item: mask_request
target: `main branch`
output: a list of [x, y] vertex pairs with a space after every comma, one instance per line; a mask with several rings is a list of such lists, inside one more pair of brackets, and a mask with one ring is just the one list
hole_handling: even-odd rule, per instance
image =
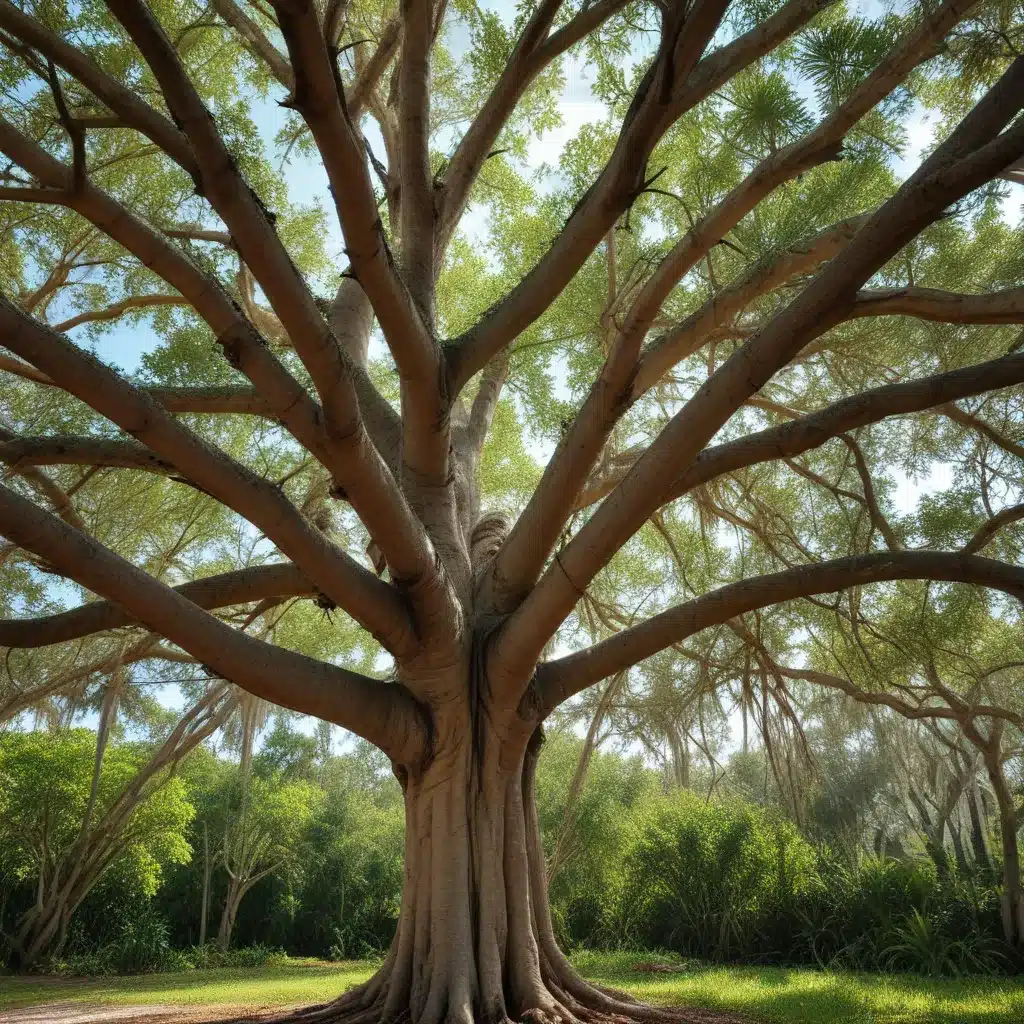
[[0, 533], [43, 558], [86, 587], [129, 610], [137, 619], [190, 653], [222, 677], [271, 702], [342, 725], [381, 748], [398, 763], [413, 763], [424, 754], [426, 739], [420, 713], [410, 695], [399, 685], [377, 682], [350, 671], [284, 649], [231, 628], [166, 585], [8, 489], [0, 485]]

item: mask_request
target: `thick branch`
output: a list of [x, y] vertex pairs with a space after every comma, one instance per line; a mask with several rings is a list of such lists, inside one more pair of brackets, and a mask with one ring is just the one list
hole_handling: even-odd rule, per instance
[[433, 39], [433, 0], [402, 0], [402, 50], [398, 68], [399, 131], [398, 167], [391, 169], [390, 174], [397, 174], [401, 199], [399, 233], [401, 241], [402, 276], [414, 300], [428, 323], [433, 322], [435, 268], [439, 268], [440, 261], [435, 259], [435, 193], [430, 162], [430, 52]]
[[502, 354], [492, 361], [482, 374], [479, 387], [472, 404], [467, 428], [469, 441], [474, 451], [479, 453], [482, 449], [486, 439], [508, 370], [508, 361], [507, 354]]
[[397, 51], [401, 35], [401, 19], [394, 16], [384, 29], [370, 58], [360, 69], [355, 82], [346, 93], [346, 105], [350, 119], [354, 124], [358, 122], [371, 95]]
[[267, 701], [340, 724], [380, 747], [400, 764], [417, 759], [425, 753], [425, 736], [419, 712], [407, 691], [397, 685], [381, 683], [333, 665], [282, 649], [231, 628], [181, 595], [80, 532], [69, 527], [7, 489], [0, 487], [0, 531], [14, 542], [46, 559], [68, 576], [133, 613], [138, 620], [181, 647], [225, 678]]
[[1018, 504], [1005, 508], [993, 516], [982, 525], [963, 548], [964, 553], [971, 554], [978, 553], [994, 540], [999, 531], [1007, 526], [1024, 519], [1024, 504]]
[[[764, 462], [790, 458], [817, 447], [842, 434], [887, 418], [933, 409], [948, 416], [950, 408], [962, 413], [951, 402], [1024, 382], [1024, 356], [1014, 355], [924, 378], [881, 387], [857, 394], [818, 411], [804, 415], [780, 405], [752, 399], [747, 404], [770, 407], [771, 411], [795, 418], [793, 422], [769, 428], [705, 450], [690, 468], [673, 483], [670, 500], [722, 475]], [[644, 453], [644, 448], [634, 448], [615, 457], [610, 466], [590, 482], [580, 497], [578, 507], [582, 508], [600, 500], [612, 491]]]
[[48, 186], [65, 192], [66, 204], [134, 255], [140, 262], [185, 296], [214, 333], [229, 362], [251, 380], [269, 409], [305, 448], [327, 465], [329, 461], [324, 450], [322, 415], [319, 407], [280, 363], [219, 283], [199, 270], [186, 255], [88, 180], [79, 189], [71, 191], [72, 171], [0, 117], [0, 151]]
[[884, 419], [942, 407], [953, 400], [1024, 383], [1024, 355], [1018, 354], [908, 382], [884, 386], [855, 395], [785, 424], [760, 431], [703, 451], [691, 466], [672, 482], [669, 495], [672, 500], [724, 474], [764, 462], [795, 456], [822, 445], [833, 438]]
[[82, 400], [175, 466], [182, 475], [261, 529], [281, 550], [303, 568], [319, 589], [356, 618], [390, 649], [403, 648], [412, 641], [406, 611], [398, 595], [331, 542], [305, 519], [278, 488], [209, 446], [162, 407], [89, 354], [82, 351], [64, 337], [31, 320], [5, 300], [0, 300], [0, 327], [8, 347], [52, 378], [57, 385]]
[[[314, 596], [317, 591], [307, 578], [293, 563], [280, 563], [244, 569], [196, 580], [174, 588], [175, 592], [201, 608], [209, 610], [273, 598]], [[39, 618], [0, 620], [0, 647], [21, 648], [35, 648], [80, 638], [105, 631], [138, 624], [137, 620], [122, 607], [110, 601], [98, 601], [64, 612]]]
[[54, 465], [84, 465], [102, 467], [139, 469], [165, 475], [173, 474], [177, 471], [174, 465], [158, 456], [143, 445], [133, 442], [104, 438], [68, 435], [48, 436], [18, 436], [0, 430], [0, 460], [20, 472], [23, 467]]
[[[241, 256], [261, 286], [319, 391], [327, 424], [324, 444], [330, 457], [327, 465], [397, 573], [417, 579], [434, 571], [433, 556], [423, 531], [408, 509], [386, 466], [379, 457], [361, 422], [353, 368], [343, 356], [302, 275], [294, 265], [274, 229], [271, 216], [244, 179], [162, 27], [141, 0], [110, 0], [108, 6], [139, 48], [157, 79], [169, 108], [193, 146], [200, 164], [199, 188], [227, 226]], [[314, 11], [309, 19], [326, 61], [326, 51]], [[307, 68], [295, 86], [300, 91]]]
[[917, 551], [902, 551], [856, 556], [808, 565], [731, 584], [668, 610], [583, 651], [539, 666], [535, 694], [545, 715], [574, 694], [596, 682], [626, 668], [702, 630], [748, 612], [798, 598], [833, 592], [872, 583], [908, 579], [922, 579], [973, 584], [998, 589], [1024, 601], [1024, 569], [975, 555]]
[[269, 417], [273, 415], [267, 402], [257, 390], [248, 386], [215, 386], [146, 387], [142, 389], [170, 412], [177, 413], [242, 414]]
[[[666, 9], [658, 52], [642, 80], [624, 120], [614, 151], [598, 178], [577, 205], [547, 252], [517, 285], [473, 327], [453, 343], [449, 353], [451, 394], [457, 394], [470, 378], [550, 306], [621, 215], [644, 189], [647, 160], [661, 136], [683, 113], [705, 97], [710, 89], [688, 89], [687, 81], [724, 14], [725, 4], [719, 0], [700, 0], [685, 12], [681, 5]], [[792, 0], [783, 11], [799, 7], [808, 19], [817, 0]], [[740, 51], [745, 63], [761, 53]]]
[[845, 220], [784, 251], [772, 259], [755, 266], [738, 279], [716, 294], [678, 326], [655, 338], [644, 350], [631, 391], [631, 401], [635, 401], [658, 382], [673, 367], [697, 351], [712, 331], [727, 324], [755, 299], [774, 291], [796, 276], [809, 272], [841, 251], [851, 240], [868, 219], [868, 214]]
[[[447, 422], [444, 398], [440, 391], [441, 350], [395, 269], [380, 220], [360, 136], [345, 110], [341, 85], [332, 66], [314, 5], [308, 0], [290, 0], [277, 5], [280, 23], [297, 76], [294, 102], [313, 134], [325, 167], [344, 234], [351, 270], [369, 299], [399, 370], [404, 424], [404, 460], [414, 473], [428, 481], [439, 485], [447, 479]], [[309, 367], [315, 379], [319, 378], [314, 366]]]
[[593, 480], [586, 480], [614, 423], [629, 406], [658, 381], [670, 367], [698, 350], [713, 330], [727, 323], [754, 299], [775, 290], [796, 274], [804, 273], [832, 256], [848, 243], [867, 218], [863, 216], [844, 221], [753, 268], [709, 300], [680, 325], [651, 343], [636, 368], [635, 355], [647, 327], [634, 324], [618, 332], [612, 353], [587, 400], [549, 462], [539, 484], [496, 559], [493, 572], [495, 588], [514, 604], [534, 584], [573, 510], [593, 502], [595, 494], [606, 494], [639, 457], [639, 453], [618, 463], [600, 467]]
[[[272, 417], [271, 411], [263, 397], [250, 385], [146, 387], [141, 389], [165, 407], [168, 411], [177, 413], [244, 414]], [[48, 386], [57, 386], [50, 378], [27, 363], [0, 354], [0, 371], [7, 371], [28, 380]]]
[[1005, 324], [1024, 323], [1024, 288], [1010, 289], [998, 292], [978, 295], [953, 293], [931, 288], [910, 287], [902, 289], [865, 290], [858, 292], [850, 317], [855, 318], [869, 316], [906, 316], [938, 322], [981, 324]]

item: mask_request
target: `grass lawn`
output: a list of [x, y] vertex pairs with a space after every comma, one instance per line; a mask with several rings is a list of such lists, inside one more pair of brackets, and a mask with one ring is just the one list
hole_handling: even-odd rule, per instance
[[[578, 968], [590, 979], [627, 990], [647, 1002], [727, 1009], [747, 1014], [753, 1019], [792, 1024], [917, 1024], [922, 1021], [946, 1024], [1018, 1024], [1024, 1021], [1024, 980], [933, 981], [905, 975], [854, 974], [803, 969], [699, 966], [682, 973], [649, 975], [630, 970], [638, 955], [584, 953], [575, 957]], [[226, 969], [91, 980], [0, 977], [0, 1010], [60, 1001], [119, 1004], [173, 1004], [188, 1007], [216, 1005], [235, 1008], [264, 1008], [326, 1001], [369, 975], [373, 965], [358, 962], [336, 963], [296, 959], [283, 966], [260, 969]]]

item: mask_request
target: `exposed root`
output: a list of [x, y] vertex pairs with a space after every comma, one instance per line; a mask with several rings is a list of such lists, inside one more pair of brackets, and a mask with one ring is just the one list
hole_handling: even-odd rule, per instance
[[[513, 1019], [526, 1024], [751, 1024], [750, 1018], [733, 1013], [697, 1008], [677, 1008], [641, 1004], [626, 994], [594, 985], [582, 978], [565, 962], [565, 967], [554, 970], [548, 958], [544, 957], [543, 970], [545, 985], [542, 1006], [523, 1010], [517, 1018], [495, 1017], [473, 1008], [464, 1002], [458, 1007], [448, 1005], [442, 1020], [445, 1024], [472, 1022], [476, 1024], [512, 1024]], [[218, 1024], [243, 1024], [257, 1019], [263, 1024], [418, 1024], [406, 1007], [397, 1013], [386, 1013], [389, 973], [388, 964], [367, 982], [348, 991], [330, 1003], [305, 1007], [282, 1014], [258, 1015], [229, 1019]]]
[[747, 1018], [716, 1011], [645, 1006], [625, 993], [597, 986], [580, 977], [559, 949], [552, 926], [534, 793], [540, 730], [517, 746], [481, 740], [472, 748], [438, 742], [438, 753], [426, 770], [405, 776], [406, 831], [405, 880], [401, 915], [389, 958], [375, 977], [332, 1002], [266, 1018], [274, 1024], [521, 1024], [738, 1024]]

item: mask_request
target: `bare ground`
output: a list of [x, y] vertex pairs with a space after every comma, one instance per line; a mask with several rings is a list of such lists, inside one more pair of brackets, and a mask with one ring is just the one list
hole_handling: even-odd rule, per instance
[[18, 1008], [0, 1012], [0, 1024], [202, 1024], [229, 1019], [258, 1021], [272, 1011], [226, 1007], [222, 1005], [186, 1007], [154, 1004], [131, 1006], [113, 1006], [105, 1004], [68, 1001]]

